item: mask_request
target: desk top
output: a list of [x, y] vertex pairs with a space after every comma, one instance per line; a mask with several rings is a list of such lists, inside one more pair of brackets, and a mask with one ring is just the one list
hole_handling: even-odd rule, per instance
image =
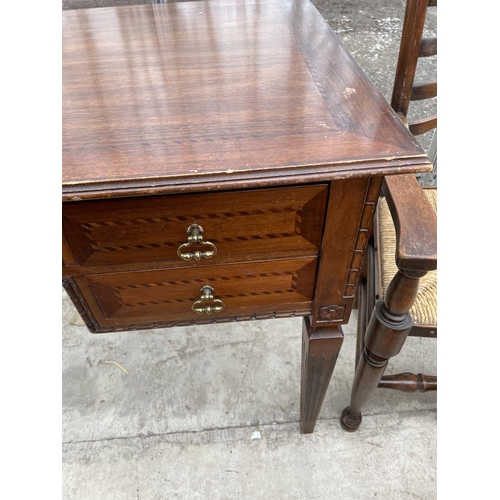
[[427, 171], [431, 168], [425, 153], [365, 75], [309, 0], [214, 0], [208, 1], [63, 11], [63, 200], [245, 187], [317, 181], [341, 177]]

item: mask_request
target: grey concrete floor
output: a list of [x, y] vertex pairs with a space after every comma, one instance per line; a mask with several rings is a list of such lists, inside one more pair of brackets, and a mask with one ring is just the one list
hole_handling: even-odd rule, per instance
[[[344, 329], [345, 341], [314, 434], [305, 436], [299, 433], [299, 409], [301, 322], [298, 318], [148, 331], [93, 335], [84, 327], [69, 323], [75, 309], [63, 291], [62, 307], [63, 401], [63, 499], [131, 499], [138, 500], [171, 499], [431, 499], [437, 496], [436, 477], [436, 394], [408, 394], [379, 390], [365, 409], [361, 430], [352, 434], [342, 431], [339, 422], [341, 411], [348, 403], [354, 368], [356, 311]], [[405, 4], [400, 0], [315, 0], [315, 4], [380, 91], [389, 100]], [[436, 341], [411, 337], [387, 372], [409, 371], [436, 373]], [[102, 0], [64, 0], [62, 8], [81, 8], [118, 2]], [[434, 74], [437, 62], [431, 58], [420, 67], [423, 74]], [[435, 32], [436, 16], [428, 19], [428, 32]], [[425, 149], [431, 138], [423, 136], [420, 141]]]
[[[302, 435], [298, 432], [301, 341], [301, 320], [297, 318], [138, 332], [92, 335], [85, 327], [69, 324], [75, 308], [63, 293], [63, 499], [321, 499], [342, 498], [427, 499], [436, 497], [436, 393], [412, 395], [380, 390], [366, 408], [362, 425], [358, 433], [348, 434], [340, 428], [339, 415], [348, 401], [353, 372], [356, 312], [344, 330], [345, 340], [315, 432], [311, 435]], [[401, 353], [390, 366], [390, 372], [405, 371], [436, 373], [435, 341], [410, 337]]]

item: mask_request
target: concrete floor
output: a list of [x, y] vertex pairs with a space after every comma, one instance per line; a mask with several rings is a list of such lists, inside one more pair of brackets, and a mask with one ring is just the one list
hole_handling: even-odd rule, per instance
[[[436, 394], [407, 394], [380, 390], [366, 408], [361, 429], [353, 435], [342, 430], [338, 421], [343, 408], [348, 404], [354, 369], [356, 312], [344, 330], [345, 340], [314, 434], [305, 436], [298, 432], [301, 340], [301, 320], [297, 318], [148, 331], [93, 335], [84, 327], [69, 323], [75, 309], [63, 291], [62, 309], [63, 399], [63, 498], [70, 500], [237, 499], [427, 499], [436, 498]], [[404, 10], [402, 0], [315, 0], [315, 4], [383, 95], [389, 100]], [[409, 371], [436, 373], [436, 341], [411, 337], [387, 372]], [[84, 0], [64, 0], [63, 8], [87, 7], [93, 3]], [[420, 66], [423, 73], [435, 73], [436, 61], [432, 59]], [[436, 17], [429, 17], [429, 32], [435, 32]], [[423, 136], [420, 141], [426, 149], [431, 138]], [[93, 0], [94, 4], [105, 5], [107, 0]], [[110, 361], [120, 364], [128, 373]]]
[[[356, 313], [344, 330], [345, 339], [315, 432], [311, 435], [302, 435], [298, 432], [301, 341], [301, 320], [297, 318], [114, 334], [91, 335], [85, 327], [69, 324], [74, 312], [72, 302], [63, 294], [63, 498], [68, 499], [333, 499], [428, 499], [436, 497], [436, 393], [411, 395], [381, 390], [365, 409], [362, 426], [357, 433], [347, 433], [340, 428], [339, 417], [348, 400], [353, 373]], [[410, 337], [399, 356], [390, 367], [390, 372], [407, 371], [436, 373], [435, 341]], [[127, 370], [127, 375], [121, 368], [109, 361], [115, 361]]]

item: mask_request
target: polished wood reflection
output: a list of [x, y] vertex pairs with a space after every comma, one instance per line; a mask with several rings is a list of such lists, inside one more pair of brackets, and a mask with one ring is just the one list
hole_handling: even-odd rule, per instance
[[[309, 0], [215, 0], [68, 11], [63, 12], [63, 285], [89, 330], [98, 333], [304, 316], [300, 417], [302, 433], [312, 433], [343, 341], [342, 325], [348, 323], [375, 208], [384, 175], [429, 171], [432, 167], [423, 150], [359, 67]], [[184, 260], [187, 241], [200, 259]], [[193, 223], [203, 235], [205, 245], [190, 233]], [[216, 253], [200, 258], [207, 246]]]
[[152, 192], [206, 189], [210, 183], [228, 187], [253, 186], [264, 180], [269, 185], [299, 175], [315, 180], [376, 169], [382, 174], [396, 171], [402, 165], [410, 165], [413, 170], [427, 170], [422, 151], [362, 72], [320, 15], [308, 0], [264, 1], [215, 0], [204, 2], [191, 2], [99, 9], [63, 11], [63, 192], [66, 199]]

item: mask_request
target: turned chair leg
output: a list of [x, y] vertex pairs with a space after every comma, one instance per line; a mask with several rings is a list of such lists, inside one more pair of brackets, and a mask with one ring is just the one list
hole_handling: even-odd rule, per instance
[[300, 425], [302, 434], [312, 433], [319, 415], [321, 408], [344, 338], [342, 330], [340, 326], [331, 327], [313, 328], [308, 317], [303, 318], [303, 333], [302, 356], [300, 413]]
[[389, 359], [399, 353], [412, 327], [412, 320], [409, 311], [418, 291], [419, 280], [426, 272], [409, 272], [400, 270], [393, 279], [387, 290], [385, 301], [378, 301], [367, 328], [365, 336], [365, 345], [358, 363], [352, 388], [350, 405], [344, 409], [341, 418], [341, 424], [344, 429], [351, 432], [356, 431], [361, 423], [362, 417], [361, 410], [377, 387], [387, 366]]

